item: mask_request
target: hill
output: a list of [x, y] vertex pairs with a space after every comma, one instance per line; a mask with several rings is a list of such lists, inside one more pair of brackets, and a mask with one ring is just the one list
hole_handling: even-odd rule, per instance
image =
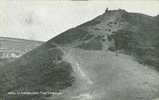
[[[113, 10], [111, 11], [107, 10], [101, 15], [92, 20], [74, 28], [70, 29], [54, 38], [48, 41], [42, 45], [31, 51], [25, 54], [21, 57], [10, 63], [3, 66], [0, 75], [0, 96], [5, 98], [7, 100], [32, 100], [47, 100], [45, 99], [54, 100], [154, 100], [158, 99], [159, 86], [158, 63], [159, 59], [158, 46], [159, 27], [157, 16], [154, 17], [142, 14], [128, 12], [124, 10], [118, 9], [120, 10]], [[59, 95], [45, 95], [41, 94], [37, 95], [8, 95], [7, 92], [16, 92], [18, 91], [22, 92], [31, 91], [39, 91], [48, 92], [59, 93]]]
[[54, 42], [62, 46], [66, 46], [68, 45], [72, 47], [75, 47], [87, 50], [110, 50], [117, 53], [122, 53], [130, 55], [136, 57], [136, 58], [140, 63], [148, 65], [153, 66], [157, 69], [158, 69], [158, 65], [159, 59], [158, 60], [159, 55], [158, 50], [159, 27], [158, 20], [158, 16], [150, 16], [142, 14], [137, 13], [133, 13], [127, 12], [124, 10], [118, 9], [120, 10], [107, 11], [103, 14], [90, 21], [83, 24], [75, 28], [73, 28], [69, 30], [50, 40], [50, 42]]
[[15, 59], [20, 57], [24, 54], [30, 51], [38, 46], [39, 46], [44, 42], [38, 41], [28, 40], [22, 39], [12, 38], [4, 37], [0, 37], [0, 64], [3, 64], [3, 62], [9, 62], [14, 60]]

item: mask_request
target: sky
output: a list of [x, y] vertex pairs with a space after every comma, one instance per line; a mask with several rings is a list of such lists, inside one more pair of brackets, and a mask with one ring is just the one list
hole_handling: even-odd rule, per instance
[[146, 14], [153, 16], [155, 16], [159, 14], [159, 0], [106, 0], [100, 0], [80, 1], [76, 0], [72, 1], [68, 0], [19, 0], [0, 0], [0, 37], [8, 37], [19, 38], [35, 40], [46, 41], [67, 30], [81, 24], [94, 18], [104, 13], [105, 9], [108, 8], [112, 10], [117, 9], [119, 8], [124, 9], [129, 12], [134, 12]]

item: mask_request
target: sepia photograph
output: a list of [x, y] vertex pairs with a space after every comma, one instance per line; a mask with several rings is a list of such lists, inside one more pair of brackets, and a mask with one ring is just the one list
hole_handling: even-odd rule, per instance
[[0, 100], [159, 100], [159, 0], [0, 0]]

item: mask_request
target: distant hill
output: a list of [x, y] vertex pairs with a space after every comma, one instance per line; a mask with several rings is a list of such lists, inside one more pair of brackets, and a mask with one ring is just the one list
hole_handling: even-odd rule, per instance
[[[101, 15], [100, 15], [94, 19], [76, 27], [68, 30], [55, 37], [38, 47], [25, 54], [16, 60], [1, 67], [0, 76], [0, 97], [5, 97], [6, 100], [158, 100], [159, 96], [159, 74], [158, 69], [159, 63], [159, 39], [159, 29], [158, 18], [155, 16], [150, 16], [138, 13], [134, 13], [128, 12], [124, 10], [118, 9], [120, 10], [107, 10]], [[57, 93], [61, 93], [61, 95], [9, 95], [7, 93], [11, 91], [40, 91]]]
[[12, 38], [4, 37], [0, 37], [0, 64], [2, 64], [2, 62], [7, 61], [11, 61], [16, 58], [17, 58], [30, 51], [38, 46], [39, 46], [44, 42], [38, 41], [28, 40], [22, 39]]

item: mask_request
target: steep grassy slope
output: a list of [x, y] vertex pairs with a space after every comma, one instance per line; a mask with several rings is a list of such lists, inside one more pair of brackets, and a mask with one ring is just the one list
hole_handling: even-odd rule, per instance
[[[63, 51], [55, 45], [53, 44], [45, 44], [26, 54], [19, 59], [18, 59], [15, 61], [19, 63], [14, 63], [14, 62], [11, 64], [5, 65], [3, 70], [1, 70], [0, 75], [0, 92], [1, 96], [7, 93], [8, 92], [18, 91], [25, 92], [25, 91], [32, 92], [30, 91], [36, 92], [43, 91], [43, 92], [47, 91], [54, 92], [58, 92], [61, 90], [66, 88], [71, 85], [74, 79], [71, 75], [72, 71], [72, 69], [71, 65], [67, 62], [63, 60]], [[28, 96], [23, 96], [11, 95], [6, 97], [7, 99], [8, 100], [18, 100], [22, 98], [26, 98], [26, 100], [28, 100]], [[34, 96], [30, 96], [29, 94], [29, 99], [34, 98]]]
[[[29, 52], [13, 62], [8, 64], [3, 67], [0, 73], [0, 97], [6, 96], [7, 100], [21, 100], [23, 97], [23, 100], [45, 100], [47, 95], [24, 95], [20, 96], [16, 95], [8, 95], [7, 92], [14, 91], [42, 91], [59, 92], [63, 94], [59, 96], [47, 96], [52, 100], [79, 100], [85, 98], [82, 100], [147, 100], [151, 100], [158, 97], [158, 88], [157, 88], [159, 84], [158, 79], [158, 72], [151, 68], [145, 64], [153, 66], [158, 67], [158, 52], [157, 54], [158, 46], [158, 34], [159, 30], [157, 25], [157, 18], [141, 14], [129, 13], [123, 10], [114, 10], [112, 11], [108, 11], [93, 20], [71, 29], [50, 40], [39, 47]], [[121, 56], [121, 52], [123, 54], [131, 55], [131, 57], [127, 56]], [[116, 52], [117, 56], [113, 53], [109, 51]], [[77, 49], [84, 49], [81, 51]], [[151, 62], [153, 58], [153, 62]]]
[[117, 57], [114, 52], [104, 51], [88, 51], [77, 49], [73, 49], [69, 51], [65, 57], [65, 59], [73, 65], [74, 70], [76, 73], [76, 81], [74, 85], [68, 89], [63, 92], [63, 95], [59, 96], [53, 96], [48, 100], [154, 100], [159, 97], [158, 92], [159, 94], [159, 73], [156, 71], [151, 69], [147, 66], [142, 65], [135, 61], [133, 57], [121, 54], [120, 53]]
[[151, 16], [146, 15], [137, 13], [130, 13], [123, 10], [112, 10], [114, 11], [109, 11], [88, 22], [85, 23], [75, 28], [69, 30], [63, 33], [51, 40], [50, 41], [50, 42], [54, 42], [58, 44], [59, 45], [65, 46], [70, 45], [68, 46], [80, 48], [87, 50], [111, 50], [111, 51], [123, 53], [134, 56], [140, 63], [145, 64], [152, 66], [154, 66], [154, 68], [158, 69], [159, 64], [159, 60], [158, 45], [159, 31], [158, 16], [153, 17]]

